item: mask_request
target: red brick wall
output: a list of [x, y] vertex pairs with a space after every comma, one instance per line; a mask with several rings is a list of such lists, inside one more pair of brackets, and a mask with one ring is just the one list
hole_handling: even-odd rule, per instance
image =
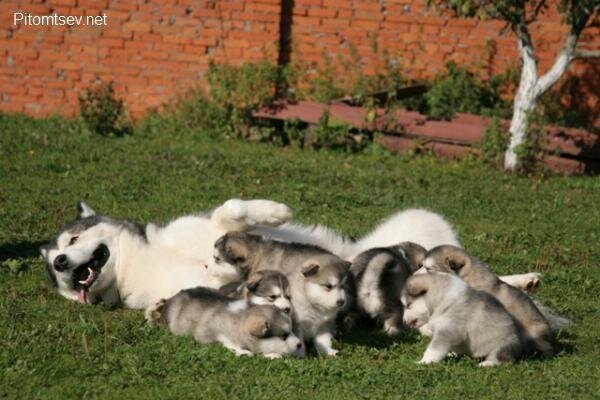
[[[3, 0], [0, 5], [0, 110], [25, 113], [36, 116], [51, 114], [73, 115], [78, 109], [78, 93], [97, 77], [103, 80], [114, 80], [117, 95], [124, 98], [128, 109], [134, 117], [139, 116], [147, 109], [161, 105], [176, 95], [201, 84], [210, 61], [236, 63], [259, 60], [265, 58], [276, 61], [279, 36], [279, 0], [48, 0], [44, 2], [37, 0]], [[92, 15], [107, 14], [107, 26], [42, 27], [13, 25], [13, 13], [18, 11], [41, 15]]]
[[[117, 95], [124, 98], [131, 114], [135, 117], [204, 82], [203, 78], [210, 61], [236, 63], [266, 59], [277, 62], [282, 0], [2, 0], [0, 4], [0, 110], [25, 113], [36, 116], [51, 114], [74, 115], [77, 111], [77, 94], [96, 78], [114, 81]], [[486, 74], [501, 72], [511, 65], [519, 65], [516, 44], [512, 33], [499, 34], [504, 24], [498, 21], [482, 21], [442, 17], [424, 7], [425, 0], [293, 0], [291, 33], [291, 61], [303, 62], [314, 74], [328, 57], [334, 67], [347, 68], [350, 62], [368, 74], [381, 70], [386, 58], [398, 61], [405, 76], [412, 78], [430, 77], [441, 71], [448, 60], [481, 67]], [[60, 15], [107, 15], [107, 27], [41, 27], [13, 25], [13, 14], [16, 10], [44, 16], [55, 12]], [[557, 15], [549, 15], [532, 27], [542, 70], [548, 68], [560, 46], [565, 28]], [[578, 74], [586, 76], [590, 84], [584, 90], [593, 104], [598, 104], [599, 64], [577, 63], [572, 69]], [[584, 31], [582, 46], [594, 50], [600, 49], [600, 29], [596, 27]]]

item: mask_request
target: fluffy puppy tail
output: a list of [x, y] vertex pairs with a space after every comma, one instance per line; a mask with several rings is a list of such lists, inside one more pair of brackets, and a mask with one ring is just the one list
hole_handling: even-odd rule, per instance
[[555, 334], [559, 331], [571, 325], [572, 321], [568, 318], [564, 316], [559, 314], [553, 310], [549, 307], [537, 301], [534, 301], [535, 305], [536, 305], [543, 316], [544, 316], [548, 323], [552, 332]]
[[160, 325], [164, 325], [166, 321], [163, 317], [163, 313], [164, 307], [167, 301], [166, 299], [161, 299], [153, 305], [147, 308], [145, 312], [145, 319], [148, 325], [153, 326]]

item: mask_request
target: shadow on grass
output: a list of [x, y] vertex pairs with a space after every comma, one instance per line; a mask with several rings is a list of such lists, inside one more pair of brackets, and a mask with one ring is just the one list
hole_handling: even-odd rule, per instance
[[5, 243], [0, 245], [0, 262], [8, 259], [15, 258], [33, 258], [39, 256], [39, 247], [47, 242], [45, 241], [24, 241], [20, 242], [10, 243]]
[[342, 333], [339, 337], [340, 341], [361, 346], [369, 347], [378, 349], [382, 349], [390, 347], [395, 343], [410, 344], [419, 341], [418, 334], [410, 331], [401, 331], [399, 334], [392, 336], [388, 334], [383, 330], [382, 326], [371, 320], [362, 318], [358, 321], [354, 327], [348, 331]]

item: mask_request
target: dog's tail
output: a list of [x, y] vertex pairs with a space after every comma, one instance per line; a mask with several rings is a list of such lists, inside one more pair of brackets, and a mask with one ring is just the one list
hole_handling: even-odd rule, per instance
[[567, 327], [573, 323], [570, 319], [565, 316], [559, 314], [553, 310], [549, 307], [543, 304], [538, 301], [534, 301], [539, 310], [547, 321], [553, 333], [555, 334], [559, 331]]
[[167, 301], [166, 299], [162, 299], [157, 302], [146, 309], [145, 314], [145, 319], [147, 323], [152, 326], [161, 325], [166, 325], [166, 320], [163, 314], [164, 307]]

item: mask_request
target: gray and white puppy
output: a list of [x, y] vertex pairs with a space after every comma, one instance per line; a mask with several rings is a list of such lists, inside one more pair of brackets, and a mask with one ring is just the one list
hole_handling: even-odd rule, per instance
[[374, 248], [363, 252], [355, 257], [350, 268], [356, 282], [356, 304], [359, 311], [374, 319], [383, 320], [385, 331], [391, 334], [397, 334], [402, 328], [403, 305], [400, 301], [400, 293], [407, 279], [411, 275], [412, 271], [404, 253], [395, 246], [384, 248]]
[[405, 308], [403, 321], [409, 326], [432, 338], [419, 364], [427, 364], [441, 361], [451, 352], [468, 355], [483, 360], [478, 366], [491, 366], [518, 359], [522, 353], [522, 341], [519, 328], [513, 318], [495, 298], [484, 292], [475, 290], [455, 275], [433, 271], [414, 275], [408, 279], [401, 295], [401, 301]]
[[305, 355], [304, 343], [292, 332], [293, 323], [289, 315], [272, 306], [250, 304], [245, 300], [231, 299], [213, 289], [201, 287], [196, 288], [183, 290], [171, 298], [161, 300], [146, 310], [146, 321], [152, 325], [157, 324], [166, 326], [174, 335], [184, 335], [191, 334], [199, 343], [220, 343], [238, 355], [248, 355], [261, 354], [269, 358], [277, 358], [288, 353], [300, 357]]
[[226, 263], [235, 266], [241, 270], [243, 275], [250, 276], [258, 271], [276, 269], [285, 275], [288, 279], [294, 318], [298, 325], [298, 331], [303, 340], [312, 340], [318, 353], [324, 355], [334, 355], [338, 353], [332, 346], [333, 332], [338, 314], [346, 310], [352, 300], [353, 280], [349, 271], [350, 263], [319, 247], [307, 244], [291, 243], [265, 239], [257, 235], [236, 232], [226, 234], [215, 243], [215, 263], [220, 264]]
[[227, 284], [218, 290], [229, 297], [242, 298], [253, 304], [260, 305], [272, 305], [281, 310], [286, 314], [290, 314], [292, 309], [292, 304], [290, 298], [289, 282], [286, 276], [282, 272], [271, 270], [262, 270], [254, 273], [245, 281], [240, 282], [238, 281]]
[[426, 255], [427, 251], [424, 247], [416, 243], [412, 242], [406, 241], [390, 247], [392, 249], [400, 253], [408, 263], [410, 267], [412, 272], [414, 272], [421, 268]]
[[522, 291], [502, 281], [482, 262], [469, 254], [464, 250], [454, 246], [444, 245], [430, 249], [423, 262], [424, 268], [431, 270], [435, 270], [455, 274], [476, 290], [480, 290], [490, 294], [498, 300], [521, 326], [526, 337], [526, 353], [538, 352], [544, 356], [549, 356], [555, 353], [555, 339], [550, 325], [533, 301]]

